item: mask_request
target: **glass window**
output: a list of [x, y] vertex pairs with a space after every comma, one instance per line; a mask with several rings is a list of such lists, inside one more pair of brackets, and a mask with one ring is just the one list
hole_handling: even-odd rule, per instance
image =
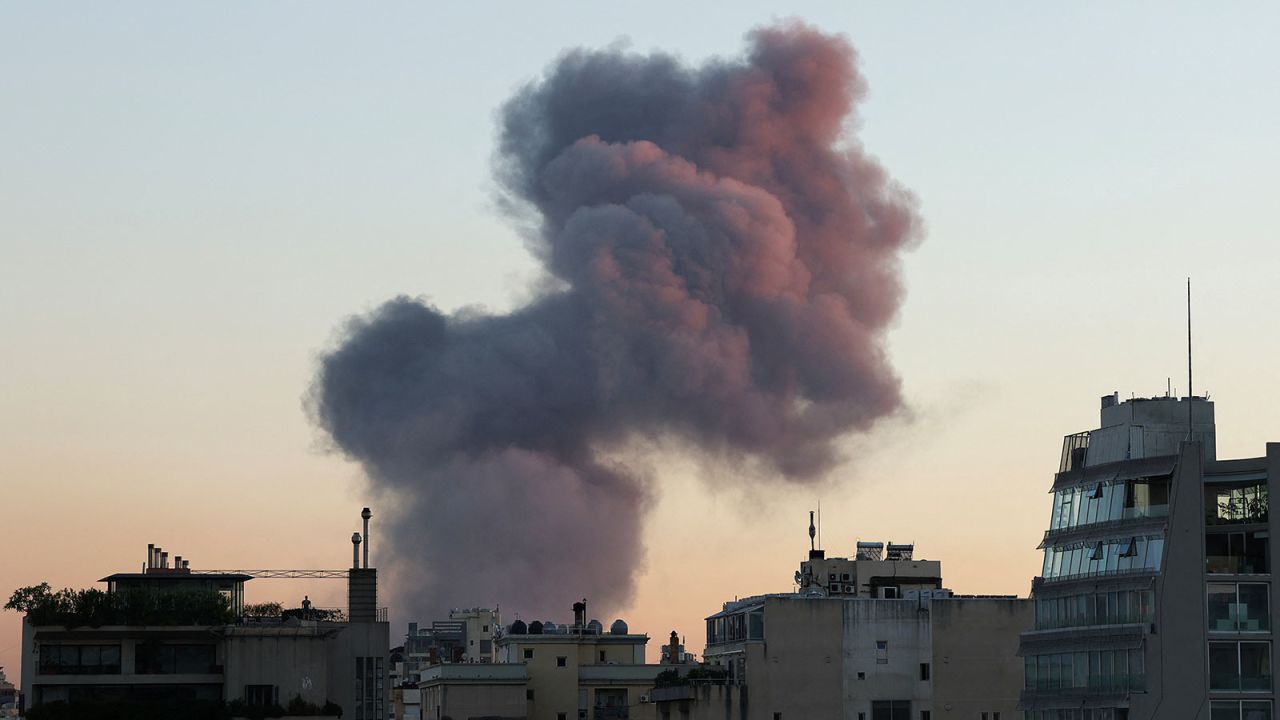
[[1211, 720], [1240, 720], [1240, 706], [1239, 701], [1211, 701]]
[[1233, 642], [1209, 642], [1209, 658], [1210, 690], [1239, 690], [1239, 661], [1237, 643]]
[[1269, 587], [1266, 583], [1242, 583], [1238, 585], [1237, 616], [1240, 631], [1253, 632], [1270, 630]]
[[1236, 631], [1236, 588], [1235, 584], [1217, 583], [1207, 583], [1208, 630], [1212, 631]]
[[1269, 642], [1240, 642], [1240, 685], [1242, 690], [1270, 690], [1272, 686], [1271, 675], [1271, 655]]
[[1244, 483], [1210, 484], [1205, 486], [1205, 502], [1206, 524], [1213, 525], [1255, 523], [1267, 523], [1269, 516], [1269, 506], [1268, 489], [1265, 481], [1249, 481]]
[[1272, 705], [1271, 701], [1243, 701], [1241, 704], [1241, 720], [1272, 720]]

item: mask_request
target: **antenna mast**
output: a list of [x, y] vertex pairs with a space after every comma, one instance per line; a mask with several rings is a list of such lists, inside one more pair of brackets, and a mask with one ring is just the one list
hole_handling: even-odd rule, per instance
[[1188, 441], [1193, 440], [1193, 406], [1192, 402], [1194, 397], [1192, 381], [1193, 377], [1192, 372], [1192, 336], [1191, 313], [1191, 288], [1190, 279], [1188, 276], [1187, 281], [1187, 354], [1188, 376]]

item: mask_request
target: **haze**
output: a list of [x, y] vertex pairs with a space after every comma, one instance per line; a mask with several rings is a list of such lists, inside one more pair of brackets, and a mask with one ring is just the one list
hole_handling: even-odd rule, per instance
[[[379, 564], [378, 514], [359, 469], [331, 452], [302, 409], [302, 398], [341, 321], [400, 293], [426, 297], [446, 311], [477, 304], [499, 313], [524, 302], [538, 273], [515, 230], [492, 207], [496, 109], [570, 46], [672, 51], [693, 62], [738, 52], [746, 32], [777, 17], [769, 3], [654, 3], [632, 6], [348, 6], [326, 3], [181, 7], [153, 4], [8, 4], [0, 8], [0, 302], [4, 339], [0, 381], [0, 479], [8, 544], [0, 559], [0, 596], [36, 582], [79, 587], [139, 565], [151, 541], [203, 568], [344, 568], [360, 506], [374, 505], [373, 562]], [[1081, 4], [1049, 11], [1008, 4], [983, 6], [792, 3], [793, 15], [852, 41], [870, 90], [860, 109], [862, 145], [918, 197], [926, 235], [902, 266], [908, 295], [888, 344], [910, 411], [846, 445], [854, 460], [817, 488], [729, 490], [694, 459], [664, 447], [645, 454], [661, 494], [642, 533], [647, 551], [633, 606], [621, 613], [633, 628], [659, 639], [674, 628], [700, 650], [703, 618], [735, 595], [785, 590], [807, 544], [807, 510], [822, 502], [824, 546], [841, 555], [858, 539], [915, 541], [918, 556], [942, 560], [945, 584], [959, 592], [1027, 594], [1062, 435], [1093, 426], [1102, 393], [1163, 394], [1167, 378], [1185, 394], [1184, 277], [1195, 283], [1196, 389], [1217, 403], [1219, 457], [1255, 456], [1280, 435], [1279, 341], [1270, 319], [1280, 307], [1274, 195], [1280, 176], [1275, 127], [1280, 13], [1272, 4]], [[343, 605], [343, 583], [253, 580], [249, 601], [310, 597], [319, 605]], [[19, 616], [0, 614], [0, 663], [17, 679]], [[457, 598], [457, 605], [512, 603], [516, 598]], [[563, 616], [580, 594], [566, 587]]]

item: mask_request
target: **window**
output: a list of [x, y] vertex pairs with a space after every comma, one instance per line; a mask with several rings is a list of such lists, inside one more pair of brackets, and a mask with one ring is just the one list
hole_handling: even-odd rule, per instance
[[489, 625], [482, 625], [482, 632], [486, 633], [489, 632]]
[[567, 714], [562, 712], [558, 712], [560, 713], [557, 713], [557, 720], [567, 720]]
[[1211, 720], [1272, 720], [1272, 701], [1263, 701], [1247, 700], [1243, 701], [1235, 700], [1226, 701], [1214, 700], [1211, 704]]
[[606, 651], [600, 649], [599, 654], [599, 660], [602, 664], [606, 661]]
[[774, 712], [773, 715], [773, 720], [782, 720], [782, 716], [783, 717], [781, 712]]
[[557, 667], [567, 667], [567, 656], [558, 656], [556, 660], [557, 660]]
[[876, 664], [888, 664], [887, 653], [887, 641], [876, 641]]
[[872, 702], [872, 715], [871, 720], [911, 720], [910, 705], [910, 700], [877, 700]]
[[246, 685], [244, 692], [244, 704], [254, 707], [268, 707], [277, 704], [277, 688], [273, 685]]
[[119, 645], [63, 645], [45, 644], [40, 647], [39, 660], [39, 673], [52, 675], [119, 674], [121, 670], [121, 651]]
[[1265, 480], [1220, 484], [1216, 483], [1206, 484], [1204, 492], [1204, 503], [1207, 525], [1266, 523], [1269, 517], [1269, 505], [1268, 488]]
[[216, 672], [216, 650], [214, 645], [196, 645], [192, 644], [176, 645], [163, 645], [156, 643], [143, 643], [138, 645], [135, 651], [135, 672], [139, 674], [207, 674]]
[[530, 701], [534, 700], [534, 689], [526, 689], [526, 700]]
[[523, 658], [527, 660], [534, 658], [534, 650], [531, 648], [524, 648], [523, 651]]
[[354, 703], [355, 707], [354, 720], [379, 720], [385, 716], [385, 660], [381, 657], [358, 657], [356, 659], [356, 669]]
[[1270, 690], [1272, 686], [1271, 671], [1271, 642], [1259, 641], [1225, 642], [1214, 641], [1209, 643], [1210, 690], [1247, 691]]
[[900, 589], [896, 586], [888, 586], [883, 588], [883, 593], [882, 597], [886, 599], [895, 599], [900, 598]]
[[1241, 532], [1215, 532], [1206, 534], [1206, 571], [1211, 574], [1261, 574], [1269, 572], [1269, 556], [1268, 552], [1269, 534], [1266, 530]]
[[1209, 631], [1230, 632], [1262, 632], [1270, 629], [1269, 586], [1264, 583], [1207, 583], [1208, 627]]
[[928, 681], [930, 678], [930, 663], [920, 663], [920, 681]]
[[922, 710], [920, 713], [920, 720], [931, 720], [931, 711], [926, 710]]

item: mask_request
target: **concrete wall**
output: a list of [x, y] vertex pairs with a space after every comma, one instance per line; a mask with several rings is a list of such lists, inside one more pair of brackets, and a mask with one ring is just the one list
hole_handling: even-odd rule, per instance
[[[527, 717], [524, 685], [496, 684], [451, 684], [428, 685], [421, 689], [421, 717], [425, 720], [449, 719], [454, 720], [468, 720], [472, 718], [501, 718], [505, 720], [523, 720]], [[576, 718], [576, 713], [568, 717]]]
[[1161, 572], [1155, 581], [1156, 599], [1155, 632], [1147, 635], [1145, 645], [1146, 693], [1132, 693], [1130, 699], [1130, 719], [1139, 720], [1177, 716], [1191, 720], [1208, 720], [1207, 681], [1207, 640], [1205, 584], [1205, 532], [1203, 499], [1202, 446], [1198, 443], [1187, 443], [1182, 447], [1170, 490], [1170, 509]]
[[768, 598], [764, 606], [766, 642], [748, 644], [745, 669], [748, 694], [742, 699], [739, 714], [744, 706], [750, 719], [760, 718], [771, 720], [780, 711], [783, 718], [840, 718], [841, 694], [841, 671], [843, 658], [842, 609], [848, 602], [831, 599]]
[[335, 698], [330, 686], [327, 639], [319, 635], [301, 635], [290, 632], [288, 628], [272, 628], [273, 632], [256, 635], [235, 634], [227, 637], [223, 647], [226, 654], [224, 662], [225, 674], [224, 699], [229, 700], [242, 699], [245, 685], [264, 684], [277, 686], [279, 703], [284, 706], [296, 695], [308, 702], [323, 705], [327, 700], [342, 703]]
[[[920, 710], [932, 710], [932, 684], [920, 679], [920, 663], [931, 661], [931, 633], [929, 604], [913, 600], [876, 600], [843, 603], [843, 633], [845, 666], [843, 676], [843, 713], [830, 716], [856, 720], [858, 711], [871, 718], [872, 702], [876, 700], [905, 700], [911, 702], [911, 717], [918, 718]], [[877, 649], [877, 642], [887, 642], [887, 649], [883, 652]]]
[[1027, 599], [983, 599], [934, 599], [929, 606], [932, 619], [932, 648], [931, 671], [933, 686], [933, 719], [938, 720], [955, 720], [980, 717], [983, 712], [998, 712], [1002, 718], [1017, 718], [1020, 693], [1023, 686], [1023, 659], [1017, 656], [1020, 632], [1032, 628], [1034, 621], [1034, 601]]

